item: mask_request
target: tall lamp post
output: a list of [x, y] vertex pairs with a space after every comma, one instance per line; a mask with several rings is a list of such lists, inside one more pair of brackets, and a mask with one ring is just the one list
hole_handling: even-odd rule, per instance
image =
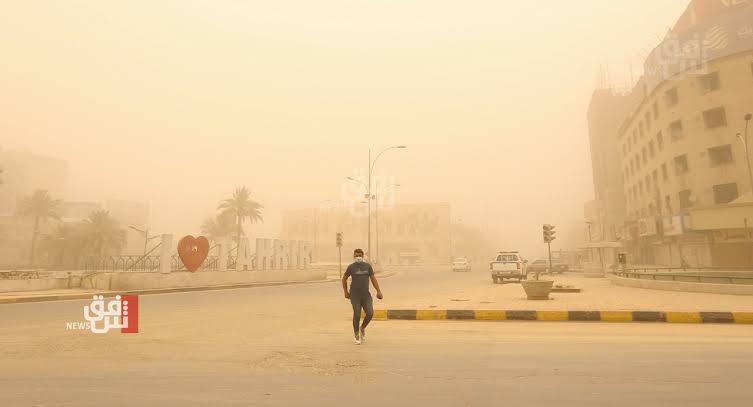
[[[357, 183], [363, 186], [365, 192], [364, 195], [364, 201], [360, 201], [359, 203], [367, 204], [370, 200], [371, 198], [368, 194], [368, 187], [365, 183], [360, 180], [353, 177], [346, 177], [347, 180]], [[367, 220], [367, 226], [370, 222], [370, 220], [368, 217]]]
[[[376, 245], [375, 258], [375, 263], [379, 262], [379, 239], [378, 216], [378, 199], [379, 189], [377, 183], [376, 193], [374, 194], [375, 206], [375, 230]], [[388, 188], [393, 187], [400, 187], [400, 184], [391, 184], [386, 187]]]
[[372, 185], [372, 177], [373, 169], [378, 159], [387, 151], [394, 149], [403, 149], [408, 147], [404, 145], [398, 145], [386, 148], [377, 154], [373, 161], [371, 159], [371, 149], [369, 149], [369, 166], [367, 191], [368, 203], [368, 226], [367, 230], [368, 236], [367, 242], [368, 250], [367, 252], [370, 257], [371, 255], [371, 205], [372, 193], [371, 189]]
[[155, 236], [149, 237], [149, 230], [148, 228], [144, 230], [138, 228], [132, 225], [127, 226], [133, 230], [144, 235], [144, 249], [143, 256], [146, 257], [147, 253], [148, 246], [148, 242], [159, 237], [159, 235]]
[[744, 136], [739, 133], [738, 132], [736, 136], [741, 139], [744, 147], [746, 159], [748, 170], [751, 192], [753, 195], [753, 172], [751, 169], [751, 165], [748, 144], [748, 131], [749, 123], [753, 116], [750, 112], [744, 116], [745, 121]]

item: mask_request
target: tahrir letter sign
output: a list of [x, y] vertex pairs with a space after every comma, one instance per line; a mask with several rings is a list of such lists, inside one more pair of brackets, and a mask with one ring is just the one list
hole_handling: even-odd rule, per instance
[[207, 257], [209, 250], [209, 242], [206, 237], [202, 236], [195, 238], [191, 235], [189, 235], [182, 238], [179, 242], [177, 247], [178, 255], [188, 271], [194, 272], [198, 269]]

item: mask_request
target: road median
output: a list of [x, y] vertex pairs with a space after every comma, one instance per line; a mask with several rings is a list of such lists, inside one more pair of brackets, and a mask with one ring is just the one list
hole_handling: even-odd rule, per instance
[[[77, 290], [73, 293], [65, 293], [66, 290], [57, 290], [53, 293], [35, 292], [34, 294], [16, 293], [0, 293], [0, 304], [9, 304], [39, 302], [71, 300], [91, 299], [94, 294], [101, 295], [107, 298], [125, 294], [140, 295], [160, 294], [186, 292], [235, 289], [292, 285], [325, 283], [341, 280], [339, 279], [327, 279], [306, 281], [290, 282], [262, 282], [239, 284], [184, 287], [115, 291], [90, 289], [92, 290]], [[393, 276], [398, 273], [393, 271], [380, 274], [379, 278], [387, 278]]]
[[583, 311], [573, 310], [489, 310], [415, 309], [377, 309], [374, 314], [374, 318], [378, 320], [468, 320], [491, 321], [538, 321], [561, 322], [569, 321], [574, 322], [632, 322], [691, 323], [722, 323], [753, 324], [753, 312], [702, 312], [666, 311], [595, 311], [587, 310]]

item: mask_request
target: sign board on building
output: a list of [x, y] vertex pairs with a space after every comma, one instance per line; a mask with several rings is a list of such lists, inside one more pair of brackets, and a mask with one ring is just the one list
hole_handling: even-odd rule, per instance
[[689, 230], [688, 223], [687, 224], [688, 217], [685, 215], [678, 215], [676, 216], [670, 216], [662, 218], [662, 228], [664, 236], [673, 236], [680, 235], [684, 233]]
[[641, 237], [645, 237], [652, 236], [657, 234], [657, 230], [656, 219], [652, 217], [653, 218], [643, 218], [638, 221], [639, 235]]

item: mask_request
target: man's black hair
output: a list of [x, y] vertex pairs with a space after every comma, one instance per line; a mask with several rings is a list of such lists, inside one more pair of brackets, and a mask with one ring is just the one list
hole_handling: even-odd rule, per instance
[[354, 250], [354, 254], [361, 253], [359, 254], [364, 254], [363, 250], [359, 248], [358, 248]]

